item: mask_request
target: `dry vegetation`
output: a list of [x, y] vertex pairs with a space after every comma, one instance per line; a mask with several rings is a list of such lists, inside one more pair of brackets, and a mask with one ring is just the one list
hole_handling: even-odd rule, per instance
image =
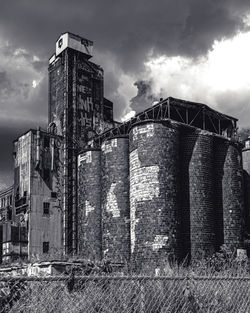
[[109, 273], [105, 270], [86, 277], [86, 270], [84, 270], [85, 277], [79, 278], [83, 274], [74, 270], [65, 280], [49, 281], [40, 280], [29, 282], [20, 282], [12, 283], [12, 299], [8, 300], [11, 307], [9, 312], [84, 312], [89, 313], [96, 312], [111, 313], [115, 312], [134, 313], [193, 312], [201, 313], [208, 312], [224, 313], [229, 312], [248, 312], [250, 305], [250, 278], [247, 267], [247, 260], [237, 260], [234, 254], [223, 247], [222, 251], [209, 259], [194, 263], [189, 266], [163, 263], [157, 271], [157, 275], [149, 268], [139, 275], [133, 275], [129, 273]]

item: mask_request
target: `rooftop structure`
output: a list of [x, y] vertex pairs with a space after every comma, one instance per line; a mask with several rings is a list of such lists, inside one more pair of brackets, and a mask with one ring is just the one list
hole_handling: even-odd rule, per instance
[[56, 50], [55, 54], [53, 54], [49, 61], [49, 64], [53, 63], [56, 59], [65, 49], [70, 48], [76, 51], [83, 53], [88, 60], [92, 57], [93, 47], [93, 42], [78, 35], [68, 32], [66, 32], [61, 34], [56, 42]]
[[219, 112], [204, 104], [182, 100], [170, 97], [159, 102], [153, 106], [137, 114], [129, 120], [124, 122], [117, 126], [104, 132], [100, 135], [92, 138], [96, 142], [119, 135], [127, 135], [133, 124], [147, 120], [163, 121], [168, 119], [204, 130], [229, 138], [233, 138], [237, 139], [237, 123], [238, 119]]

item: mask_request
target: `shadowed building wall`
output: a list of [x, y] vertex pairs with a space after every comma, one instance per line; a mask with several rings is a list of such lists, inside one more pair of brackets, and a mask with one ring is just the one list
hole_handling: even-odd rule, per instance
[[242, 148], [240, 144], [231, 141], [227, 141], [227, 147], [224, 165], [223, 169], [224, 173], [222, 187], [223, 200], [223, 204], [224, 244], [225, 244], [233, 249], [243, 247], [243, 235], [244, 229], [243, 216], [244, 212], [243, 175], [241, 149]]
[[96, 260], [101, 260], [102, 250], [101, 246], [102, 244], [101, 219], [101, 150], [90, 150], [81, 153], [79, 157], [78, 168], [79, 177], [78, 180], [78, 192], [79, 190], [78, 203], [78, 251], [79, 255], [87, 259]]
[[244, 183], [244, 194], [245, 210], [244, 215], [245, 225], [245, 229], [248, 236], [246, 243], [247, 243], [248, 251], [249, 256], [250, 254], [250, 138], [247, 138], [244, 143], [245, 145], [242, 151], [243, 166], [244, 172], [243, 171]]
[[[182, 141], [181, 151], [183, 163], [182, 163], [185, 180], [183, 181], [184, 191], [190, 193], [184, 197], [184, 200], [190, 200], [183, 205], [185, 224], [188, 220], [188, 213], [184, 211], [190, 210], [189, 213], [190, 217], [189, 226], [185, 225], [184, 230], [185, 240], [190, 246], [191, 259], [195, 259], [210, 255], [215, 251], [214, 217], [213, 206], [213, 136], [207, 132], [195, 129], [187, 129], [182, 132]], [[189, 232], [188, 229], [190, 229], [190, 241], [187, 237]]]
[[127, 137], [118, 137], [105, 141], [102, 145], [102, 237], [103, 257], [108, 258], [116, 262], [128, 262], [130, 259], [130, 221], [129, 198], [129, 141]]

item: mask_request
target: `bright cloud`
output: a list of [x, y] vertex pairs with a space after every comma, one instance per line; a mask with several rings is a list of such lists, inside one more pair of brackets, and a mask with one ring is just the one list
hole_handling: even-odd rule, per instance
[[[207, 56], [198, 60], [194, 60], [178, 56], [172, 57], [162, 56], [156, 59], [152, 59], [145, 64], [147, 71], [147, 77], [152, 81], [154, 93], [163, 95], [163, 97], [171, 96], [188, 100], [203, 102], [211, 106], [218, 107], [224, 112], [233, 111], [229, 103], [222, 107], [222, 95], [229, 94], [236, 94], [238, 98], [246, 94], [250, 94], [250, 77], [249, 73], [250, 65], [250, 32], [246, 33], [241, 33], [229, 40], [220, 41], [216, 41]], [[246, 108], [242, 111], [246, 112]], [[239, 108], [234, 109], [239, 111]], [[247, 108], [250, 110], [250, 106]]]
[[33, 80], [32, 83], [32, 87], [35, 88], [36, 88], [38, 84], [36, 80]]
[[124, 122], [135, 116], [136, 112], [133, 110], [132, 110], [128, 112], [125, 116], [121, 118], [121, 121]]

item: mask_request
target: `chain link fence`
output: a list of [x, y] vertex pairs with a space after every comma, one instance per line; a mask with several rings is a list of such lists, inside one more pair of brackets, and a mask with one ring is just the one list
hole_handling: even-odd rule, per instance
[[200, 312], [198, 313], [211, 312], [221, 313], [228, 312], [250, 312], [250, 277], [172, 277], [126, 276], [76, 276], [72, 275], [68, 276], [34, 277], [0, 277], [0, 312], [66, 312], [97, 313], [95, 312], [110, 313], [116, 312], [123, 313], [148, 313], [179, 312], [183, 313], [192, 312]]

